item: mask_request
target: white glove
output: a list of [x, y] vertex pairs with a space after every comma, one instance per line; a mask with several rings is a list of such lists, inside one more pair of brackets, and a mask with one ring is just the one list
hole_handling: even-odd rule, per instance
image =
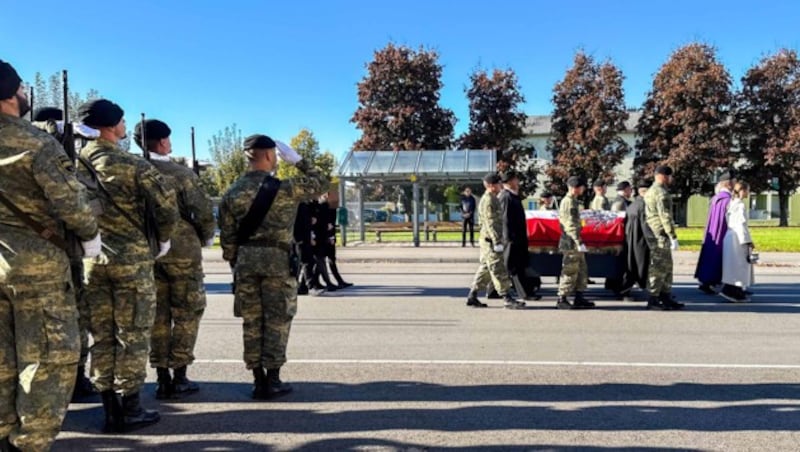
[[159, 242], [159, 252], [155, 257], [155, 259], [158, 259], [166, 255], [169, 251], [171, 247], [171, 242], [172, 241], [168, 240], [164, 242]]
[[303, 158], [296, 151], [286, 144], [280, 141], [276, 141], [277, 154], [280, 159], [289, 163], [293, 165], [299, 162]]
[[671, 250], [676, 251], [679, 249], [679, 243], [677, 239], [672, 239], [671, 242]]
[[581, 243], [578, 247], [578, 252], [585, 253], [589, 252], [588, 251], [588, 249], [585, 244]]
[[494, 245], [493, 250], [497, 253], [502, 253], [504, 250], [504, 245], [500, 244], [496, 245]]
[[334, 229], [334, 228], [333, 224], [329, 223], [328, 222], [327, 229], [329, 231], [330, 231]]
[[214, 238], [210, 238], [205, 244], [205, 247], [210, 247], [214, 245]]
[[76, 134], [85, 138], [92, 139], [98, 138], [100, 136], [100, 132], [97, 130], [85, 125], [81, 123], [73, 123], [73, 129]]
[[82, 247], [84, 252], [84, 257], [90, 257], [88, 258], [99, 256], [102, 250], [102, 245], [101, 236], [99, 232], [92, 240], [86, 241], [81, 242]]

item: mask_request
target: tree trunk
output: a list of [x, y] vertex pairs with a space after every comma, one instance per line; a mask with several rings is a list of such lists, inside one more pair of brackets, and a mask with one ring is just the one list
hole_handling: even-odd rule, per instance
[[783, 190], [779, 190], [778, 194], [779, 196], [779, 204], [780, 214], [779, 227], [788, 227], [788, 223], [789, 205], [788, 207], [789, 199], [789, 193]]

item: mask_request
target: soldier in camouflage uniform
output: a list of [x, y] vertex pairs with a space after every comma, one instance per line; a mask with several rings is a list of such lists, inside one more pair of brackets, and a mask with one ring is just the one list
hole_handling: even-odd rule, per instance
[[610, 203], [605, 195], [606, 195], [606, 183], [602, 180], [596, 180], [593, 184], [595, 195], [590, 205], [590, 210], [610, 210]]
[[[64, 248], [62, 225], [74, 232], [83, 242], [84, 255], [99, 255], [101, 246], [97, 223], [87, 203], [84, 190], [75, 177], [73, 164], [55, 139], [21, 118], [29, 108], [25, 90], [17, 73], [8, 63], [0, 62], [0, 194], [12, 207], [0, 202], [0, 450], [48, 450], [60, 429], [74, 385], [80, 345], [75, 300], [66, 296], [70, 286], [69, 261]], [[34, 223], [43, 231], [38, 234], [33, 228]]]
[[505, 248], [508, 244], [503, 243], [503, 218], [500, 203], [497, 196], [502, 189], [500, 182], [500, 176], [495, 173], [490, 173], [484, 177], [483, 183], [486, 190], [480, 200], [478, 208], [479, 221], [481, 226], [480, 235], [480, 263], [473, 280], [466, 304], [471, 307], [487, 307], [478, 298], [478, 291], [491, 282], [505, 303], [505, 307], [509, 309], [517, 309], [525, 307], [525, 303], [515, 300], [509, 292], [512, 283], [504, 262], [504, 254]]
[[[223, 258], [232, 265], [235, 284], [235, 304], [239, 306], [243, 324], [244, 360], [247, 368], [252, 370], [255, 379], [253, 399], [270, 399], [290, 392], [292, 387], [280, 381], [280, 369], [286, 361], [286, 349], [292, 320], [297, 309], [297, 280], [290, 270], [290, 256], [294, 222], [299, 203], [310, 200], [327, 190], [328, 182], [310, 163], [304, 160], [291, 148], [264, 135], [252, 135], [245, 140], [244, 146], [250, 170], [233, 184], [223, 197], [219, 207], [220, 240], [223, 251]], [[278, 158], [296, 166], [302, 173], [300, 177], [282, 181], [274, 198], [272, 206], [249, 237], [237, 238], [242, 221], [250, 209], [262, 185], [266, 187], [277, 182], [270, 174], [277, 168]], [[254, 212], [264, 212], [258, 205]]]
[[[559, 220], [562, 231], [562, 235], [559, 244], [559, 249], [563, 255], [562, 270], [559, 280], [557, 309], [579, 309], [592, 308], [595, 304], [583, 298], [583, 293], [586, 289], [588, 280], [588, 271], [585, 256], [587, 249], [581, 240], [580, 197], [585, 190], [586, 182], [583, 178], [572, 176], [567, 180], [568, 192], [561, 202], [559, 213]], [[575, 293], [574, 303], [570, 303], [567, 298], [571, 293]]]
[[[72, 400], [73, 402], [83, 400], [96, 394], [90, 381], [86, 376], [85, 367], [88, 359], [89, 349], [89, 334], [88, 309], [81, 295], [83, 288], [83, 271], [82, 258], [78, 256], [70, 256], [70, 266], [72, 277], [71, 289], [68, 293], [68, 297], [74, 299], [77, 304], [79, 316], [78, 320], [79, 324], [81, 346], [80, 357]], [[63, 111], [55, 107], [42, 107], [35, 110], [31, 124], [47, 133], [63, 144]]]
[[644, 197], [646, 221], [653, 234], [646, 235], [650, 252], [650, 266], [648, 272], [648, 288], [650, 292], [647, 308], [659, 310], [676, 310], [684, 307], [683, 303], [679, 303], [672, 299], [671, 288], [672, 288], [673, 272], [672, 251], [678, 250], [678, 242], [672, 215], [672, 200], [667, 188], [671, 183], [672, 168], [666, 166], [658, 166], [655, 172], [655, 181], [646, 193]]
[[144, 159], [122, 150], [116, 143], [127, 135], [121, 107], [107, 100], [101, 99], [82, 104], [78, 113], [82, 122], [100, 132], [100, 137], [88, 143], [81, 151], [80, 156], [84, 163], [80, 171], [94, 171], [101, 186], [94, 194], [103, 205], [103, 213], [98, 219], [100, 229], [106, 242], [114, 252], [102, 257], [84, 261], [87, 281], [84, 296], [90, 312], [90, 328], [93, 338], [91, 371], [93, 384], [101, 394], [105, 415], [105, 432], [127, 431], [155, 423], [160, 419], [158, 412], [142, 409], [140, 402], [139, 391], [145, 380], [150, 333], [154, 320], [156, 304], [156, 292], [153, 274], [154, 258], [145, 230], [146, 204], [150, 206], [159, 247], [158, 259], [166, 254], [178, 215], [175, 194], [157, 170]]
[[199, 391], [199, 386], [186, 377], [187, 368], [194, 360], [193, 352], [202, 315], [206, 306], [206, 296], [204, 288], [201, 247], [213, 244], [215, 224], [211, 199], [199, 185], [197, 175], [186, 166], [170, 160], [171, 146], [170, 137], [171, 131], [167, 124], [156, 119], [150, 119], [145, 122], [144, 138], [148, 143], [142, 143], [142, 123], [137, 124], [133, 138], [141, 148], [147, 147], [150, 153], [150, 162], [162, 175], [166, 183], [176, 194], [180, 218], [176, 224], [169, 252], [157, 261], [154, 269], [157, 292], [156, 316], [151, 335], [150, 365], [157, 369], [158, 385], [156, 392], [156, 399], [178, 398]]

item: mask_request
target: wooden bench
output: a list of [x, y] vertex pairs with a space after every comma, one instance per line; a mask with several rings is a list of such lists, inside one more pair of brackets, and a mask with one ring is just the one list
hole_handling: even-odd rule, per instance
[[[430, 222], [420, 225], [421, 232], [424, 234], [424, 241], [431, 240], [436, 243], [438, 239], [438, 233], [451, 232], [462, 232], [462, 227], [460, 222]], [[409, 232], [413, 231], [413, 225], [409, 222], [381, 222], [379, 223], [372, 223], [367, 226], [366, 231], [376, 233], [376, 242], [381, 243], [384, 234], [390, 233]]]
[[376, 241], [381, 244], [382, 241], [382, 235], [386, 233], [408, 232], [413, 230], [412, 224], [409, 222], [380, 222], [369, 224], [366, 229], [369, 232], [374, 232], [376, 235]]
[[437, 236], [439, 232], [462, 232], [462, 224], [459, 222], [443, 222], [430, 222], [426, 224], [424, 229], [426, 242], [427, 241], [430, 233], [432, 236], [432, 241], [436, 243], [438, 238]]

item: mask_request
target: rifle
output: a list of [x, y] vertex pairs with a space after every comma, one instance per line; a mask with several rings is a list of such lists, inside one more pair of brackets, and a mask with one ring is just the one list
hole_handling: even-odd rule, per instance
[[[80, 240], [74, 232], [65, 228], [65, 240], [68, 246], [67, 252], [70, 262], [70, 269], [71, 277], [76, 296], [79, 297], [83, 287], [83, 277], [84, 269], [82, 260], [83, 254], [83, 250]], [[72, 162], [77, 172], [77, 166], [78, 156], [75, 147], [74, 133], [69, 113], [69, 95], [68, 74], [67, 70], [62, 70], [63, 112], [63, 119], [64, 123], [62, 141], [62, 145], [68, 157]]]
[[[153, 256], [159, 255], [161, 241], [158, 237], [157, 228], [157, 223], [153, 206], [149, 200], [145, 197], [144, 206], [144, 233]], [[141, 130], [141, 146], [145, 160], [150, 161], [150, 154], [148, 146], [146, 130], [146, 120], [145, 113], [141, 113], [141, 120], [140, 124]]]
[[200, 175], [200, 169], [196, 158], [195, 137], [195, 130], [193, 126], [191, 128], [191, 141], [192, 163], [192, 168], [195, 174], [198, 176]]
[[31, 85], [30, 90], [29, 98], [30, 114], [29, 112], [30, 117], [30, 121], [33, 121], [34, 115], [34, 87], [32, 86]]

